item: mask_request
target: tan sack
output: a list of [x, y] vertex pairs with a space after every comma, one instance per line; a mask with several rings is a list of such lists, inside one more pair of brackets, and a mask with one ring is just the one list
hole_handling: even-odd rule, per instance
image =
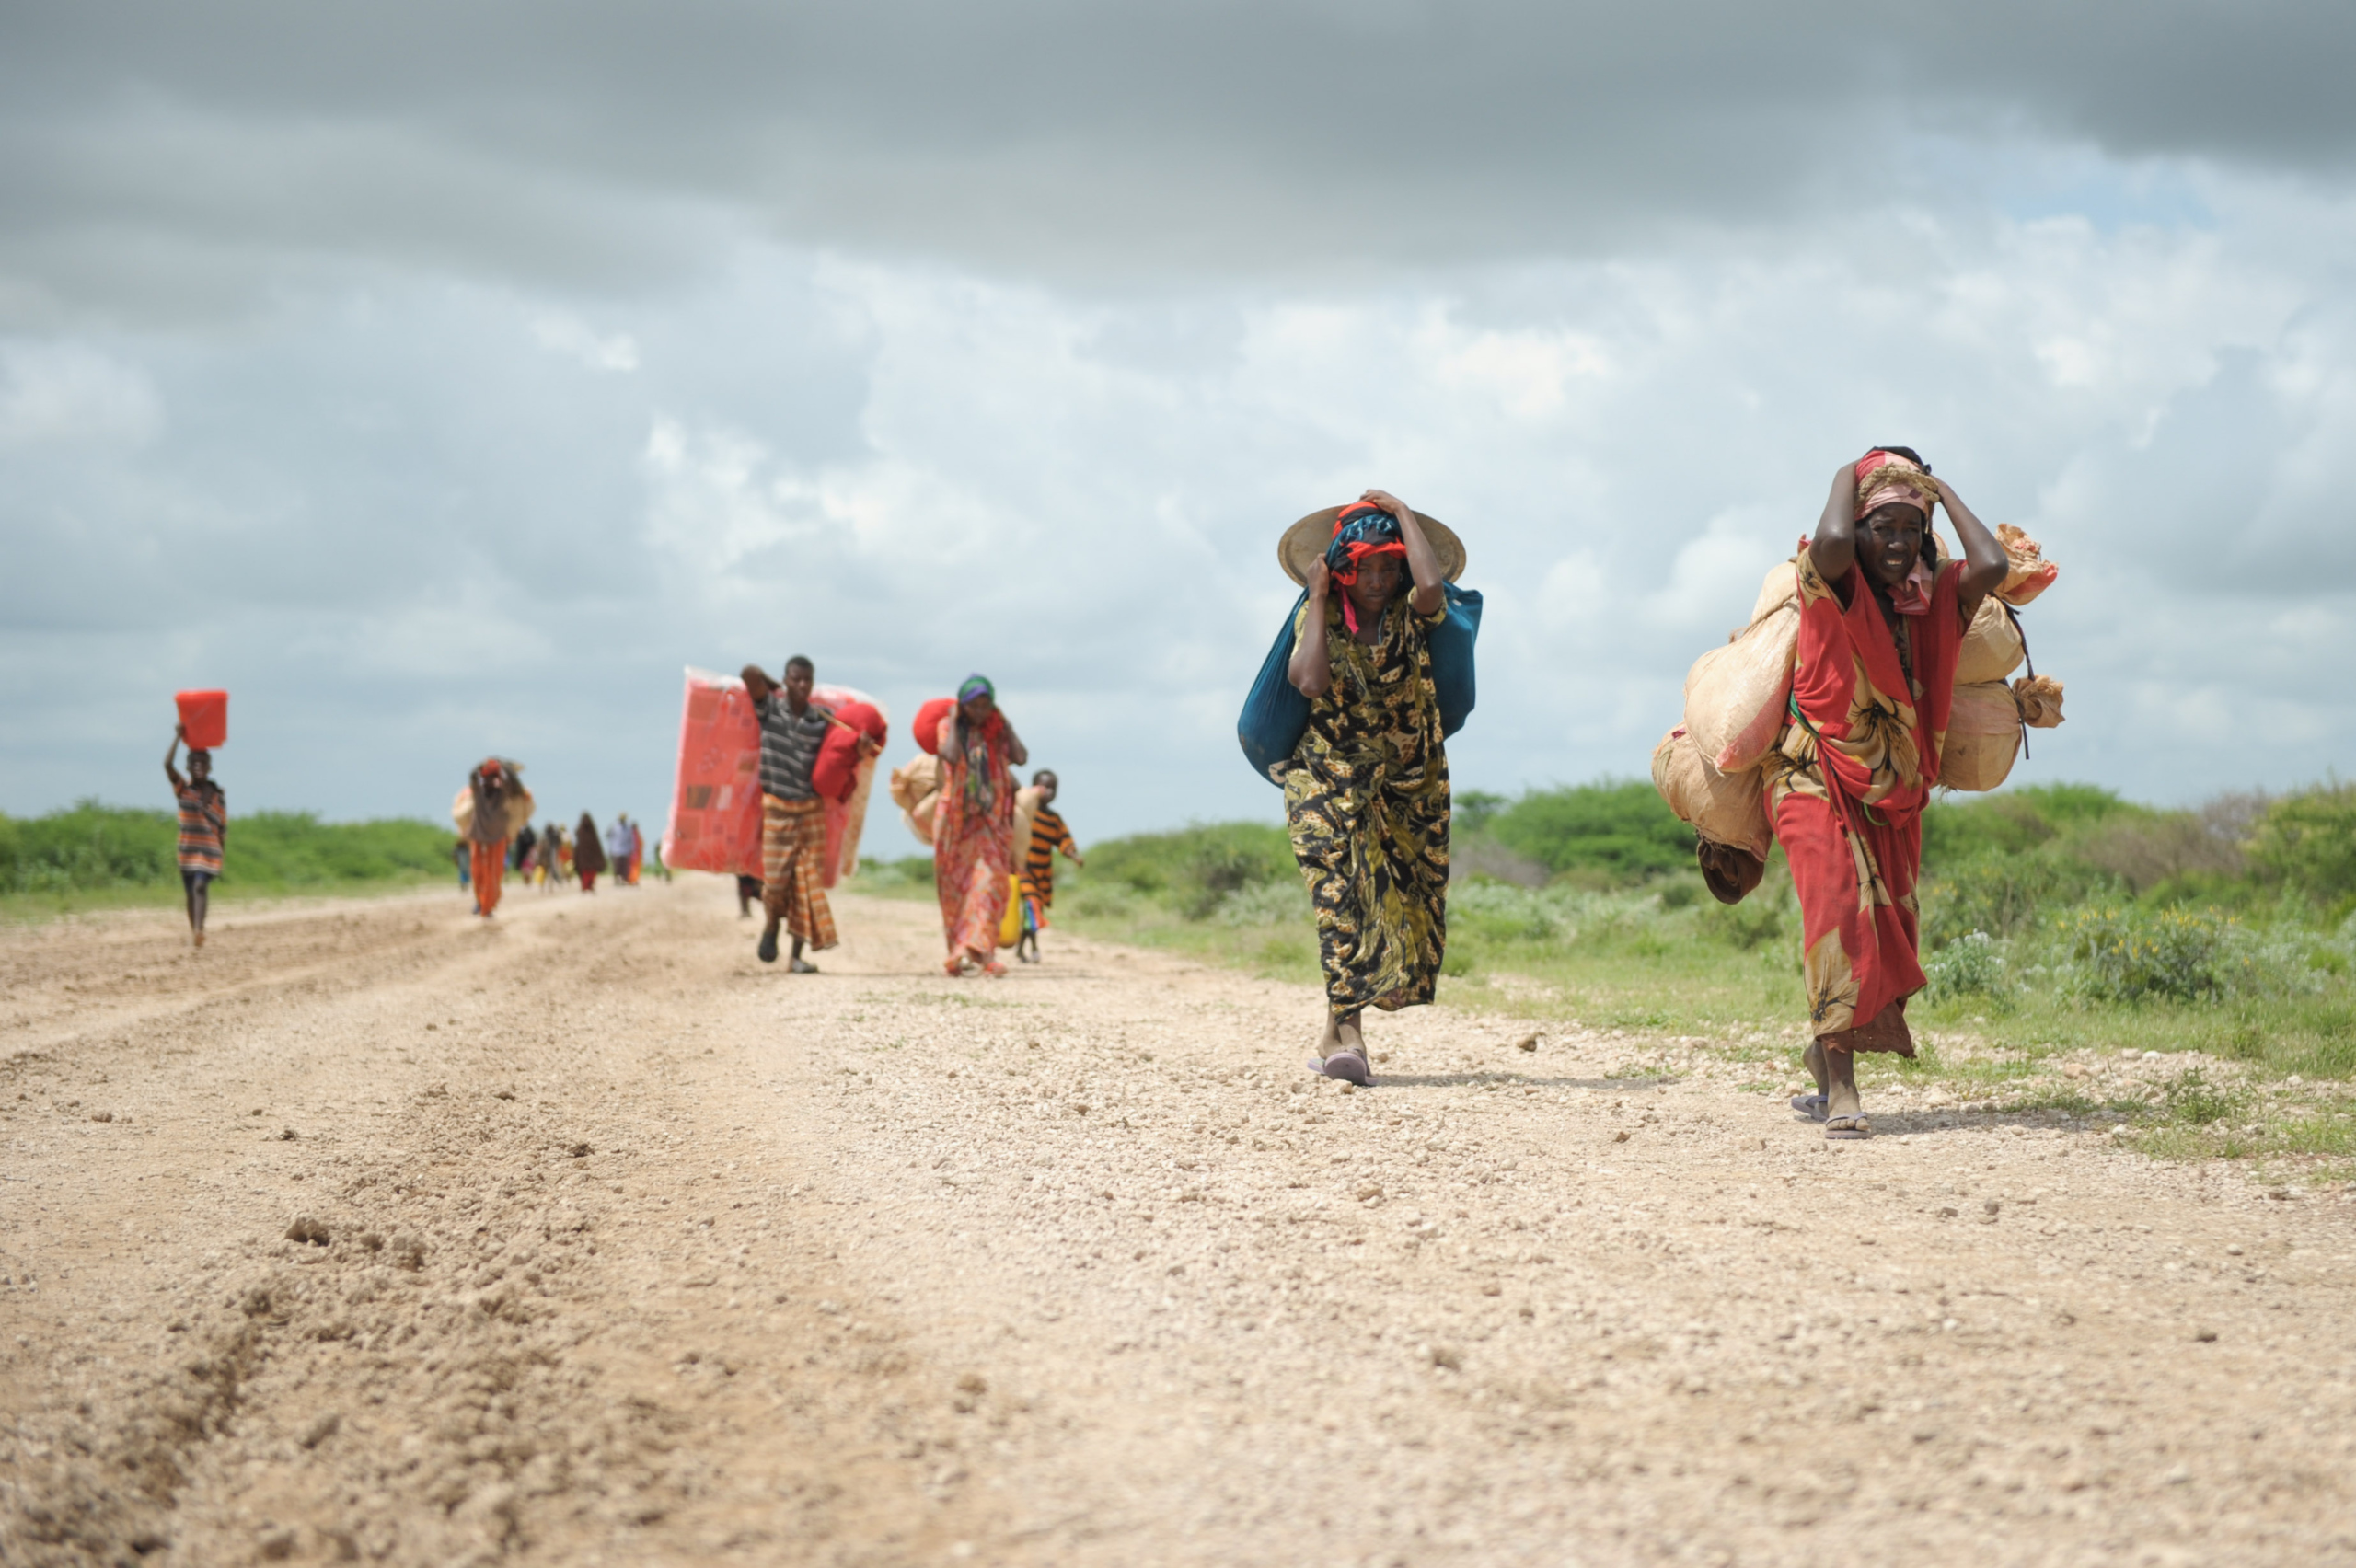
[[1958, 685], [2004, 681], [2023, 662], [2026, 651], [2021, 632], [2004, 604], [1992, 595], [1984, 599], [1961, 641], [1955, 678]]
[[891, 773], [888, 782], [889, 796], [902, 810], [904, 823], [920, 844], [932, 845], [938, 801], [939, 758], [931, 754], [920, 754]]
[[1723, 774], [1739, 773], [1755, 766], [1773, 749], [1785, 724], [1800, 617], [1796, 599], [1779, 604], [1725, 645], [1703, 655], [1691, 668], [1685, 683], [1685, 724], [1701, 754]]
[[[533, 796], [519, 786], [506, 802], [506, 836], [514, 837], [531, 821], [535, 809]], [[453, 801], [452, 818], [460, 836], [470, 838], [474, 815], [474, 798], [470, 781], [460, 787]]]
[[1036, 813], [1045, 792], [1043, 788], [1034, 785], [1021, 787], [1017, 791], [1014, 834], [1011, 843], [1011, 855], [1014, 871], [1020, 876], [1026, 862]]
[[934, 793], [938, 788], [940, 764], [937, 756], [924, 752], [891, 772], [888, 782], [889, 794], [893, 801], [904, 811], [912, 811], [918, 801]]
[[1750, 617], [1754, 624], [1784, 604], [1797, 602], [1796, 556], [1771, 569], [1765, 575]]
[[1948, 789], [1971, 792], [1992, 790], [2004, 782], [2012, 769], [2021, 744], [2022, 722], [2012, 689], [2001, 682], [1957, 683], [1937, 783]]
[[1999, 525], [1995, 534], [2007, 557], [2007, 576], [1994, 594], [2018, 607], [2029, 604], [2058, 578], [2058, 567], [2043, 559], [2040, 545], [2015, 525]]
[[1681, 725], [1668, 732], [1657, 747], [1652, 759], [1653, 780], [1665, 803], [1705, 841], [1739, 847], [1764, 859], [1773, 843], [1761, 773], [1756, 767], [1728, 775], [1709, 767], [1688, 731]]
[[2062, 723], [2063, 684], [2052, 676], [2025, 676], [2012, 684], [2015, 703], [2024, 723], [2028, 727], [2053, 728]]

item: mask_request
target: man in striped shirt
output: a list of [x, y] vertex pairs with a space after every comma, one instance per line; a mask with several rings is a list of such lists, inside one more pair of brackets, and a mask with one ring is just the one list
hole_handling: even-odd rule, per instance
[[210, 752], [191, 746], [188, 755], [189, 778], [183, 778], [175, 763], [185, 735], [185, 726], [178, 726], [164, 764], [178, 803], [179, 833], [177, 857], [183, 882], [193, 945], [201, 949], [204, 942], [210, 882], [221, 874], [225, 839], [225, 794], [211, 778]]
[[1033, 786], [1037, 800], [1031, 815], [1031, 833], [1020, 878], [1022, 901], [1022, 933], [1017, 941], [1017, 958], [1023, 962], [1039, 963], [1037, 933], [1048, 926], [1047, 912], [1054, 895], [1055, 855], [1058, 850], [1079, 865], [1085, 865], [1076, 842], [1060, 815], [1052, 809], [1059, 786], [1055, 772], [1042, 768], [1034, 774]]
[[[822, 743], [835, 720], [831, 709], [811, 700], [815, 668], [808, 658], [797, 654], [786, 663], [782, 685], [773, 681], [758, 666], [747, 665], [742, 673], [760, 726], [761, 754], [763, 897], [767, 920], [756, 953], [764, 963], [776, 962], [780, 925], [791, 937], [790, 972], [814, 974], [817, 967], [803, 957], [803, 950], [823, 951], [837, 944], [837, 938], [824, 887], [822, 860], [826, 843], [825, 805], [811, 779]], [[862, 756], [881, 749], [862, 735]]]

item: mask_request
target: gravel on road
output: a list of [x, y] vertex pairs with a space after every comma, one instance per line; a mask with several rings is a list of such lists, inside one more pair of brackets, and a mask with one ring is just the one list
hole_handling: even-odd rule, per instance
[[1045, 962], [997, 981], [944, 979], [930, 906], [846, 894], [817, 976], [759, 964], [725, 882], [699, 878], [593, 894], [515, 893], [487, 925], [448, 895], [238, 912], [196, 953], [163, 914], [80, 919], [0, 933], [0, 1553], [8, 1564], [329, 1562], [1198, 1564], [1923, 1562], [2044, 1564], [2356, 1562], [2356, 1206], [2345, 1194], [2260, 1186], [2234, 1166], [2156, 1164], [2091, 1134], [1968, 1117], [1882, 1118], [1871, 1142], [1835, 1146], [1753, 1083], [1757, 1066], [1702, 1049], [1672, 1078], [1634, 1076], [1630, 1041], [1568, 1033], [1441, 1006], [1373, 1020], [1374, 1089], [1309, 1078], [1315, 992], [1050, 932]]

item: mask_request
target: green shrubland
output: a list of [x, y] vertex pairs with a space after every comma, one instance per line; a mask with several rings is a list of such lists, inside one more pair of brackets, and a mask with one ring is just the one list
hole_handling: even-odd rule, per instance
[[[1923, 1032], [1956, 1032], [2021, 1065], [2086, 1050], [2203, 1051], [2261, 1077], [2347, 1079], [2356, 1073], [2356, 788], [2333, 783], [2278, 798], [2228, 795], [2192, 811], [2148, 808], [2091, 785], [2050, 785], [1938, 801], [1925, 814], [1922, 913], [1929, 987], [1910, 1014]], [[1803, 1008], [1797, 905], [1779, 855], [1760, 889], [1738, 906], [1716, 905], [1692, 867], [1692, 838], [1646, 784], [1611, 782], [1501, 797], [1470, 792], [1460, 797], [1443, 997], [1496, 1010], [1650, 1033], [1799, 1040]], [[1062, 874], [1057, 917], [1076, 930], [1175, 948], [1289, 980], [1318, 978], [1308, 901], [1279, 826], [1220, 823], [1096, 845], [1085, 872]]]
[[[30, 819], [0, 815], [0, 908], [20, 917], [110, 905], [178, 902], [182, 893], [177, 867], [177, 817], [170, 812], [118, 808], [87, 801]], [[359, 891], [412, 885], [454, 875], [451, 831], [427, 823], [400, 819], [330, 824], [307, 813], [262, 812], [231, 818], [217, 897]]]

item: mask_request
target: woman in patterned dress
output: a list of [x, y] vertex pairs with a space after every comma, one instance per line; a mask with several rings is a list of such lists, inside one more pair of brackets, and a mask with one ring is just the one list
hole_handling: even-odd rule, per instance
[[1360, 1085], [1371, 1081], [1359, 1020], [1369, 1005], [1386, 1010], [1431, 1002], [1444, 951], [1450, 790], [1426, 636], [1444, 616], [1443, 571], [1415, 512], [1386, 491], [1369, 489], [1357, 504], [1341, 510], [1326, 553], [1309, 566], [1288, 677], [1310, 701], [1308, 724], [1285, 772], [1284, 788], [1293, 850], [1312, 898], [1329, 1005], [1313, 1071]]
[[[1768, 770], [1769, 803], [1803, 914], [1803, 964], [1814, 1037], [1804, 1056], [1819, 1092], [1795, 1100], [1795, 1107], [1825, 1118], [1828, 1138], [1863, 1138], [1871, 1133], [1854, 1081], [1854, 1052], [1913, 1053], [1905, 1001], [1923, 986], [1915, 888], [1921, 867], [1921, 812], [1937, 780], [1961, 640], [1982, 598], [2005, 581], [2007, 556], [1994, 536], [1911, 450], [1885, 447], [1839, 469], [1813, 540], [1796, 559], [1801, 619], [1788, 728]], [[1945, 506], [1964, 548], [1963, 561], [1942, 561], [1930, 525], [1934, 505]]]
[[999, 930], [1005, 914], [1012, 880], [1016, 782], [1011, 768], [1027, 764], [1028, 751], [995, 703], [994, 686], [976, 674], [960, 686], [955, 706], [943, 717], [938, 735], [939, 803], [933, 836], [937, 888], [948, 951], [944, 969], [953, 978], [976, 974], [1003, 978], [1007, 968], [995, 958]]

